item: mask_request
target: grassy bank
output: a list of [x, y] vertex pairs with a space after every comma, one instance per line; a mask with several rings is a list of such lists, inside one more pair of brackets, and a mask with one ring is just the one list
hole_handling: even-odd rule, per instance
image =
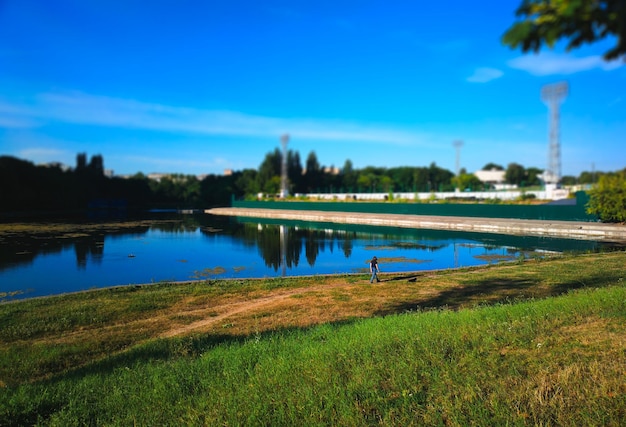
[[620, 425], [626, 417], [626, 290], [623, 279], [626, 253], [620, 252], [528, 261], [477, 268], [415, 274], [384, 274], [382, 283], [370, 285], [365, 275], [234, 281], [218, 281], [119, 288], [0, 304], [0, 425], [365, 425]]

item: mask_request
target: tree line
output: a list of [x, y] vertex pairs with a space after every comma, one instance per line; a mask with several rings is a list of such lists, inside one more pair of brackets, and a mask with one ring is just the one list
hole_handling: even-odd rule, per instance
[[[227, 175], [208, 175], [201, 179], [193, 175], [169, 174], [156, 181], [139, 172], [131, 177], [107, 177], [104, 173], [104, 158], [97, 154], [88, 161], [86, 153], [77, 154], [75, 169], [64, 169], [59, 165], [36, 166], [31, 162], [8, 156], [0, 156], [0, 211], [9, 212], [82, 210], [88, 207], [106, 207], [119, 202], [130, 208], [204, 208], [228, 204], [232, 198], [255, 198], [258, 194], [275, 195], [279, 193], [281, 184], [282, 152], [277, 148], [267, 154], [258, 169], [246, 169]], [[478, 191], [489, 189], [476, 176], [462, 169], [458, 176], [434, 163], [423, 167], [406, 166], [390, 168], [371, 166], [356, 170], [350, 160], [346, 160], [342, 168], [322, 166], [315, 153], [310, 151], [303, 166], [298, 152], [290, 150], [286, 153], [289, 194], [341, 192], [347, 193], [452, 191], [456, 188]], [[506, 167], [488, 162], [483, 170], [504, 170], [506, 182], [520, 186], [539, 185], [542, 170], [534, 167], [527, 168], [513, 162]], [[584, 172], [578, 177], [564, 177], [563, 182], [567, 184], [595, 183], [605, 173], [599, 172]]]

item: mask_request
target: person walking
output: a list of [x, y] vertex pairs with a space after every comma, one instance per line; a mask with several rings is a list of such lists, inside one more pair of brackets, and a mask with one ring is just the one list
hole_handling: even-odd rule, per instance
[[375, 278], [376, 282], [380, 282], [380, 281], [377, 275], [378, 274], [380, 270], [379, 269], [377, 258], [375, 255], [371, 260], [369, 266], [370, 264], [370, 272], [371, 274], [370, 283], [374, 283], [373, 282]]

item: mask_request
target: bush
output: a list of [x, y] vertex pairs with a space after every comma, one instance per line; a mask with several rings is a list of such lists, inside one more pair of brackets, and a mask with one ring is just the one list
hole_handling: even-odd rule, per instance
[[601, 176], [596, 187], [589, 191], [590, 200], [587, 206], [587, 213], [597, 215], [602, 222], [626, 222], [626, 170], [614, 174], [609, 174]]
[[501, 200], [497, 198], [489, 198], [484, 201], [485, 204], [491, 204], [489, 205], [496, 204], [502, 204], [502, 200]]
[[518, 199], [520, 201], [524, 201], [537, 199], [535, 194], [522, 192]]

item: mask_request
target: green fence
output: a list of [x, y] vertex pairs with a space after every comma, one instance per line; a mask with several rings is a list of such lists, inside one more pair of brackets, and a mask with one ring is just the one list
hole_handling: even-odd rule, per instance
[[272, 201], [232, 201], [232, 207], [254, 209], [282, 209], [307, 211], [350, 212], [439, 216], [451, 216], [493, 218], [527, 219], [569, 221], [598, 221], [597, 216], [587, 214], [585, 206], [588, 201], [588, 195], [584, 192], [577, 192], [574, 204], [511, 205], [499, 204], [474, 204], [405, 202], [325, 202], [291, 201], [276, 200]]

